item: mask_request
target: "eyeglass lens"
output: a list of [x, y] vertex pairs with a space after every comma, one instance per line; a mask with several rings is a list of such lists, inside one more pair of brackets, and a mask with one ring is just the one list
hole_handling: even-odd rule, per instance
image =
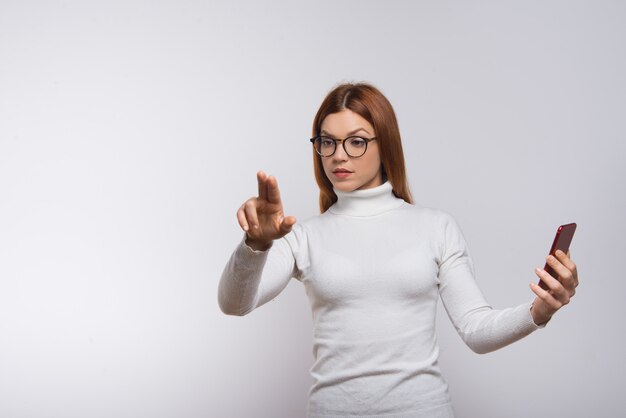
[[[367, 142], [364, 138], [358, 137], [350, 137], [341, 142], [347, 155], [351, 157], [360, 157], [365, 153], [367, 146]], [[315, 147], [317, 152], [322, 156], [328, 157], [335, 153], [338, 141], [332, 138], [326, 137], [318, 137], [315, 141]]]

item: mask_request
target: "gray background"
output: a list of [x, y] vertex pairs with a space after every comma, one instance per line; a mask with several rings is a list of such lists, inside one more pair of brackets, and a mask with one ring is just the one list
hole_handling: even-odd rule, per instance
[[421, 205], [445, 209], [458, 219], [473, 252], [479, 284], [494, 307], [507, 307], [530, 300], [534, 266], [541, 266], [558, 224], [575, 221], [580, 225], [571, 251], [580, 269], [580, 292], [543, 331], [497, 352], [479, 357], [464, 346], [441, 309], [438, 320], [441, 361], [459, 417], [610, 417], [623, 405], [625, 286], [623, 272], [626, 199], [624, 193], [626, 82], [626, 5], [619, 1], [420, 2], [324, 1], [309, 2], [101, 1], [0, 1], [0, 417], [295, 417], [304, 415], [311, 362], [311, 313], [301, 285], [295, 281], [273, 302], [243, 318], [226, 317], [218, 310], [216, 291], [222, 268], [241, 236], [234, 216], [239, 204], [256, 192], [255, 172], [261, 168], [278, 177], [287, 211], [301, 219], [316, 215], [317, 199], [308, 140], [314, 113], [327, 91], [340, 81], [369, 81], [380, 87], [394, 105], [399, 118], [413, 194]]

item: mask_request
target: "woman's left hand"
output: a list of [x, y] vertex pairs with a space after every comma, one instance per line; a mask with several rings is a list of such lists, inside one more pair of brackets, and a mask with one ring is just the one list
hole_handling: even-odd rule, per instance
[[554, 256], [547, 256], [547, 263], [553, 270], [558, 277], [553, 277], [543, 269], [539, 268], [535, 268], [535, 273], [548, 288], [547, 291], [535, 283], [530, 283], [530, 288], [537, 296], [532, 305], [531, 310], [531, 314], [535, 323], [539, 325], [546, 323], [560, 308], [569, 303], [574, 294], [579, 283], [576, 264], [569, 257], [570, 253], [565, 254], [563, 251], [558, 250]]

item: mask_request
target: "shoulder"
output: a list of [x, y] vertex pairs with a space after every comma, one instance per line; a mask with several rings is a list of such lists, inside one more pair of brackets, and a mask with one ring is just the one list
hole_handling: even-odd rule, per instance
[[323, 223], [324, 223], [325, 219], [331, 214], [325, 211], [325, 213], [317, 214], [299, 221], [294, 225], [294, 229], [301, 233], [305, 233], [309, 230]]
[[415, 225], [419, 226], [421, 231], [428, 232], [431, 239], [437, 242], [444, 242], [452, 240], [456, 240], [463, 235], [460, 227], [455, 217], [447, 211], [443, 209], [430, 207], [425, 207], [418, 204], [407, 204], [401, 208], [405, 213], [406, 218], [402, 222], [407, 225]]
[[[447, 211], [439, 208], [427, 207], [417, 204], [411, 204], [403, 201], [399, 207], [393, 210], [386, 212], [380, 217], [372, 217], [379, 221], [384, 222], [388, 220], [398, 222], [406, 222], [407, 226], [412, 225], [416, 225], [429, 226], [431, 230], [441, 231], [451, 226], [456, 229], [458, 225], [454, 217]], [[315, 231], [321, 230], [334, 225], [343, 217], [328, 211], [297, 222], [294, 226], [292, 233], [303, 238]]]
[[452, 215], [448, 212], [442, 209], [438, 208], [428, 207], [422, 206], [418, 204], [410, 204], [405, 202], [405, 204], [399, 209], [402, 211], [409, 215], [409, 216], [418, 217], [435, 224], [440, 224], [440, 225], [452, 222], [452, 223], [456, 223], [456, 221]]
[[307, 240], [307, 238], [311, 231], [319, 227], [320, 223], [324, 221], [322, 219], [325, 214], [319, 214], [303, 220], [299, 220], [293, 225], [292, 229], [288, 234], [283, 237], [290, 245], [293, 248], [302, 246]]

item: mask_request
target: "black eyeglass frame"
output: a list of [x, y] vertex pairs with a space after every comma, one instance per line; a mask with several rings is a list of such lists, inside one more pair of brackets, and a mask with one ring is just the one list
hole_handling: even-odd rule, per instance
[[[352, 158], [358, 158], [362, 156], [366, 153], [369, 142], [377, 140], [377, 137], [367, 138], [359, 136], [352, 136], [342, 139], [334, 138], [322, 135], [311, 138], [310, 141], [318, 155], [322, 157], [330, 157], [334, 155], [337, 149], [337, 143], [340, 142], [346, 154], [347, 155]], [[358, 156], [354, 156], [350, 154], [347, 150], [345, 145], [345, 141], [353, 138], [357, 138], [365, 141], [365, 148], [363, 153]], [[328, 155], [323, 155], [315, 146], [316, 141], [322, 138], [327, 139], [333, 141], [334, 145], [334, 148], [332, 153]]]

